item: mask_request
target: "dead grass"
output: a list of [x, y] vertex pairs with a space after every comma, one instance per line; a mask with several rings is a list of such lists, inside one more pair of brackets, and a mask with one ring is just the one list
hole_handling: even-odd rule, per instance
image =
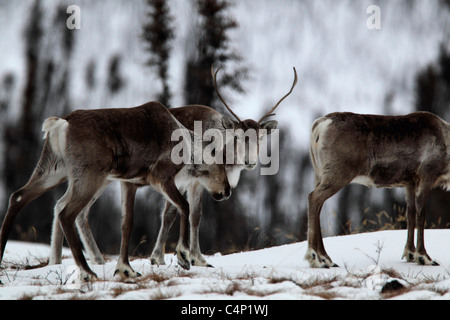
[[[344, 291], [340, 292], [339, 287], [349, 287], [357, 289], [364, 288], [366, 279], [375, 274], [384, 274], [393, 279], [387, 282], [379, 292], [379, 299], [390, 299], [415, 290], [426, 290], [434, 292], [440, 295], [446, 295], [449, 291], [446, 286], [433, 285], [440, 281], [446, 279], [449, 275], [435, 277], [411, 278], [411, 275], [403, 275], [391, 268], [378, 268], [376, 272], [363, 272], [353, 273], [345, 266], [347, 273], [338, 275], [314, 274], [300, 279], [294, 276], [266, 276], [253, 272], [243, 272], [233, 275], [218, 272], [213, 274], [220, 284], [207, 286], [201, 285], [196, 293], [201, 295], [214, 294], [232, 296], [239, 294], [257, 297], [263, 297], [283, 292], [284, 285], [270, 287], [270, 285], [285, 282], [290, 282], [304, 290], [304, 294], [328, 300], [346, 298]], [[108, 298], [118, 298], [127, 293], [141, 290], [144, 297], [157, 300], [174, 298], [183, 295], [183, 285], [190, 282], [181, 278], [196, 279], [199, 275], [195, 272], [176, 269], [152, 268], [150, 272], [138, 277], [122, 283], [116, 283], [117, 279], [104, 280]], [[59, 278], [52, 280], [52, 284], [61, 285], [51, 293], [64, 299], [88, 300], [100, 298], [94, 288], [99, 286], [91, 286], [90, 290], [69, 290], [66, 285], [66, 281], [61, 270]], [[28, 270], [42, 267], [48, 264], [48, 259], [41, 260], [31, 257], [19, 263], [11, 264], [7, 267], [17, 273], [21, 270]], [[29, 300], [43, 294], [39, 293], [26, 293], [18, 299]], [[377, 256], [371, 258], [376, 265], [382, 248], [381, 244], [377, 244]], [[38, 286], [46, 284], [40, 277], [33, 282]]]
[[332, 288], [331, 284], [339, 279], [338, 276], [328, 277], [324, 277], [319, 276], [315, 277], [311, 277], [306, 281], [301, 282], [303, 283], [299, 283], [299, 286], [305, 290], [320, 286], [326, 289], [328, 289]]
[[224, 288], [218, 288], [218, 287], [207, 289], [201, 292], [204, 294], [217, 294], [224, 295], [233, 296], [237, 293], [240, 293], [256, 297], [263, 297], [267, 296], [281, 292], [281, 289], [267, 290], [260, 290], [257, 285], [253, 285], [250, 283], [243, 283], [239, 281], [233, 281]]
[[319, 291], [315, 292], [310, 292], [310, 294], [327, 300], [330, 300], [338, 298], [342, 298], [341, 294], [340, 296], [336, 291]]
[[[49, 258], [43, 259], [39, 259], [33, 256], [29, 256], [31, 257], [28, 257], [24, 260], [19, 262], [9, 263], [5, 263], [7, 264], [7, 268], [15, 270], [30, 270], [39, 268], [47, 266], [49, 262]], [[31, 262], [31, 259], [33, 259], [33, 262]]]

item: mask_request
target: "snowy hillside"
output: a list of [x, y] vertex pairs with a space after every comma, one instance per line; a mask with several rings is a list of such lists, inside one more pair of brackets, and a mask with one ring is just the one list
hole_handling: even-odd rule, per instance
[[85, 284], [79, 282], [77, 270], [68, 250], [62, 265], [38, 267], [48, 258], [49, 246], [10, 241], [6, 247], [3, 268], [0, 273], [0, 299], [184, 299], [206, 299], [210, 300], [229, 299], [391, 299], [450, 299], [450, 256], [447, 245], [450, 241], [450, 230], [426, 230], [425, 235], [429, 255], [439, 262], [441, 266], [422, 266], [400, 260], [407, 233], [403, 230], [324, 238], [324, 243], [330, 255], [340, 267], [328, 269], [311, 269], [303, 259], [308, 243], [303, 242], [260, 250], [226, 255], [207, 256], [207, 260], [216, 268], [193, 267], [188, 271], [179, 268], [174, 255], [166, 254], [166, 266], [152, 266], [147, 258], [136, 259], [131, 262], [134, 269], [143, 275], [139, 278], [124, 283], [113, 276], [117, 256], [107, 256], [107, 264], [92, 266], [98, 275], [101, 281]]

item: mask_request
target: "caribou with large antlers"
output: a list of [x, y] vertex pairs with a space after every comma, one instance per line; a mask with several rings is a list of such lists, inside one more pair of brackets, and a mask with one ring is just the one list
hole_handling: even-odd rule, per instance
[[[245, 158], [244, 166], [240, 163], [230, 163], [226, 164], [226, 169], [229, 181], [232, 187], [236, 186], [239, 180], [240, 173], [243, 168], [247, 170], [253, 170], [256, 166], [258, 159], [260, 138], [274, 130], [278, 126], [277, 120], [263, 121], [274, 114], [273, 113], [283, 100], [291, 94], [298, 80], [296, 69], [293, 67], [294, 75], [294, 80], [289, 92], [285, 95], [275, 104], [273, 108], [257, 121], [251, 119], [241, 120], [224, 99], [220, 93], [217, 83], [217, 75], [220, 69], [219, 67], [215, 72], [213, 67], [211, 67], [211, 73], [215, 89], [218, 96], [226, 108], [234, 117], [236, 121], [209, 108], [202, 106], [189, 106], [170, 110], [174, 115], [183, 125], [192, 130], [194, 121], [202, 121], [205, 125], [205, 129], [211, 129], [209, 128], [231, 130], [235, 131], [234, 139], [242, 143], [246, 144], [243, 149], [236, 148], [236, 154], [241, 150], [245, 151], [244, 160]], [[200, 250], [199, 241], [199, 226], [202, 213], [201, 205], [202, 201], [202, 190], [201, 186], [192, 184], [187, 193], [192, 210], [190, 216], [190, 236], [189, 249], [187, 246], [187, 241], [181, 241], [181, 236], [176, 249], [178, 256], [185, 257], [180, 265], [185, 268], [189, 268], [189, 264], [197, 266], [210, 266], [202, 255]], [[167, 239], [168, 232], [176, 217], [175, 211], [171, 204], [167, 202], [162, 217], [162, 222], [157, 242], [151, 256], [151, 260], [153, 264], [165, 264], [164, 257], [164, 245]], [[254, 135], [246, 135], [246, 132], [254, 130]], [[179, 233], [188, 234], [187, 230]], [[257, 146], [253, 149], [247, 145]], [[182, 225], [187, 226], [187, 221]], [[249, 137], [248, 141], [244, 138]]]
[[[56, 205], [55, 211], [76, 263], [80, 270], [80, 276], [86, 281], [97, 277], [89, 267], [81, 250], [81, 243], [76, 231], [75, 222], [80, 212], [92, 203], [112, 180], [121, 180], [123, 193], [122, 208], [123, 214], [121, 253], [117, 267], [119, 273], [129, 276], [137, 276], [128, 263], [128, 240], [133, 217], [132, 210], [136, 189], [141, 186], [150, 185], [162, 194], [186, 218], [181, 221], [186, 221], [190, 211], [189, 204], [179, 191], [194, 180], [207, 189], [216, 200], [228, 198], [231, 192], [224, 166], [217, 164], [175, 164], [171, 158], [171, 152], [176, 144], [171, 138], [174, 130], [183, 129], [187, 137], [184, 141], [192, 141], [194, 133], [183, 127], [163, 105], [157, 102], [150, 102], [139, 107], [119, 109], [77, 110], [63, 118], [51, 117], [44, 122], [45, 141], [41, 157], [28, 183], [11, 195], [7, 212], [0, 233], [0, 263], [3, 256], [9, 232], [16, 216], [25, 205], [64, 181], [68, 181], [68, 187], [66, 192]], [[193, 145], [187, 145], [186, 150], [192, 150]]]
[[[416, 112], [403, 116], [389, 116], [365, 115], [350, 113], [332, 113], [316, 120], [313, 124], [310, 143], [310, 154], [314, 169], [316, 185], [314, 191], [309, 194], [308, 201], [308, 247], [305, 258], [312, 267], [328, 267], [335, 266], [325, 250], [322, 239], [320, 224], [320, 213], [323, 203], [349, 183], [357, 183], [372, 187], [402, 187], [406, 188], [407, 222], [408, 235], [403, 255], [408, 262], [414, 261], [427, 265], [437, 265], [438, 263], [430, 258], [425, 248], [424, 239], [425, 212], [424, 207], [429, 192], [436, 187], [450, 188], [450, 125], [435, 115], [427, 112]], [[417, 226], [417, 246], [414, 246], [414, 230]]]

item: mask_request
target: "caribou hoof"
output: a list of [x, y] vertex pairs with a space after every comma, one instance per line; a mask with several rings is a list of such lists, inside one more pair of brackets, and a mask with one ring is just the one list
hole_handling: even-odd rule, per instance
[[194, 266], [198, 266], [205, 267], [214, 268], [214, 266], [210, 264], [205, 261], [204, 262], [202, 261], [191, 259], [191, 265]]
[[82, 280], [84, 282], [91, 282], [99, 280], [96, 274], [92, 272], [88, 272], [83, 270], [80, 270], [80, 280]]
[[166, 264], [164, 258], [164, 257], [151, 256], [150, 259], [151, 264], [154, 265], [161, 266], [159, 265], [164, 265]]
[[176, 252], [177, 257], [177, 261], [179, 266], [186, 270], [190, 270], [190, 267], [189, 256], [188, 252], [181, 250], [177, 250], [177, 254]]
[[405, 258], [407, 262], [414, 262], [416, 261], [415, 256], [415, 252], [410, 250], [406, 248], [405, 247], [402, 257], [402, 259]]
[[333, 262], [332, 261], [326, 254], [319, 255], [316, 251], [309, 247], [305, 255], [305, 260], [307, 260], [312, 268], [323, 268], [338, 267], [338, 265]]
[[415, 261], [419, 264], [421, 265], [434, 266], [439, 266], [439, 263], [431, 259], [427, 254], [423, 255], [423, 254], [416, 253]]
[[114, 276], [118, 275], [119, 277], [123, 279], [140, 277], [141, 275], [139, 272], [135, 272], [135, 271], [131, 269], [132, 270], [124, 270], [116, 269], [114, 273]]
[[121, 279], [125, 279], [132, 278], [140, 277], [141, 275], [140, 273], [136, 272], [132, 269], [130, 265], [122, 264], [123, 263], [118, 263], [118, 265], [116, 267], [114, 274], [114, 276], [118, 275]]
[[192, 254], [192, 252], [191, 251], [190, 257], [191, 261], [191, 265], [194, 266], [209, 267], [214, 268], [214, 266], [208, 263], [205, 259], [201, 254]]

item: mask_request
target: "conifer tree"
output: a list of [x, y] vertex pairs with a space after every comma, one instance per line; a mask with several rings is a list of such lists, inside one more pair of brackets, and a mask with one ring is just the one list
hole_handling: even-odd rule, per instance
[[146, 49], [151, 57], [147, 60], [147, 65], [157, 70], [158, 76], [161, 80], [162, 84], [162, 92], [158, 95], [158, 100], [165, 105], [168, 106], [170, 101], [171, 95], [168, 83], [168, 69], [171, 47], [171, 42], [175, 35], [173, 25], [172, 27], [173, 18], [170, 14], [170, 11], [166, 0], [148, 0], [147, 4], [150, 9], [148, 15], [149, 22], [143, 26], [142, 38], [143, 38], [147, 45]]
[[[242, 59], [231, 47], [229, 35], [229, 31], [238, 27], [237, 22], [232, 18], [228, 12], [230, 4], [227, 0], [197, 0], [196, 4], [199, 17], [199, 24], [197, 27], [196, 52], [187, 62], [185, 88], [187, 104], [201, 104], [210, 106], [219, 111], [223, 111], [221, 104], [216, 104], [216, 97], [211, 75], [211, 66], [213, 65], [217, 68], [226, 64], [240, 62]], [[247, 68], [241, 68], [237, 71], [230, 73], [224, 68], [218, 80], [220, 86], [223, 87], [229, 86], [239, 92], [243, 92], [243, 88], [241, 84], [241, 79], [247, 75]]]

